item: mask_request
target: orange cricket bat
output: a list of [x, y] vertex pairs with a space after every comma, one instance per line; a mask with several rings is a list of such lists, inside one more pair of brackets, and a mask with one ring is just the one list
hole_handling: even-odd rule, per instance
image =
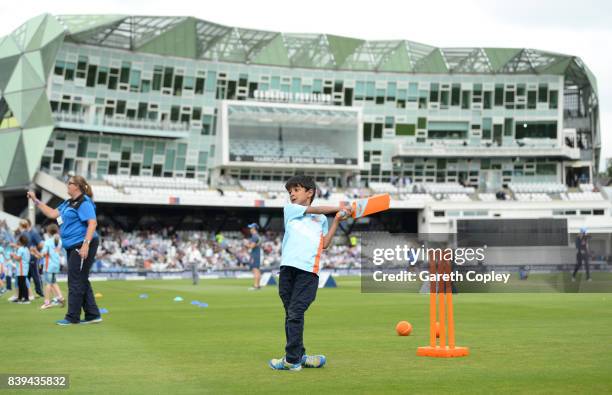
[[378, 194], [380, 195], [375, 195], [368, 198], [359, 199], [351, 203], [352, 209], [352, 218], [360, 218], [368, 215], [387, 210], [390, 208], [390, 194]]

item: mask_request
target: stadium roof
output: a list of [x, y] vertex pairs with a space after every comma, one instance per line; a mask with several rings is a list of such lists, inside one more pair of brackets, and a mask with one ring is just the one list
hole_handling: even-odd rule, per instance
[[67, 28], [67, 40], [72, 42], [162, 55], [231, 62], [291, 67], [342, 70], [423, 73], [500, 73], [543, 74], [564, 75], [580, 86], [589, 83], [595, 89], [596, 83], [593, 75], [578, 57], [526, 48], [442, 48], [406, 40], [371, 41], [355, 38], [324, 34], [305, 34], [285, 33], [230, 27], [190, 17], [133, 16], [121, 15], [61, 15], [56, 18]]

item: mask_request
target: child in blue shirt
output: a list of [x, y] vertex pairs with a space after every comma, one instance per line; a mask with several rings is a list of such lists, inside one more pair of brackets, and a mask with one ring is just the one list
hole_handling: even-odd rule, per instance
[[29, 240], [23, 233], [18, 240], [18, 246], [16, 253], [10, 254], [14, 261], [13, 264], [18, 284], [18, 297], [17, 302], [21, 304], [29, 304], [28, 289], [26, 279], [29, 269], [30, 253], [27, 246]]
[[[299, 370], [303, 367], [321, 368], [326, 362], [326, 357], [322, 355], [306, 355], [303, 343], [304, 313], [315, 299], [318, 288], [321, 252], [330, 245], [340, 221], [347, 219], [351, 213], [351, 207], [311, 206], [316, 190], [316, 185], [313, 179], [306, 176], [298, 175], [289, 179], [285, 186], [289, 194], [290, 202], [284, 206], [284, 219], [285, 233], [283, 237], [281, 263], [279, 279], [279, 294], [285, 310], [285, 322], [286, 344], [284, 358], [269, 360], [269, 366], [276, 370]], [[329, 227], [326, 214], [336, 214], [332, 223]]]
[[59, 304], [63, 307], [65, 303], [62, 293], [57, 283], [57, 275], [60, 271], [60, 251], [62, 247], [61, 241], [59, 235], [59, 229], [57, 225], [52, 224], [47, 227], [47, 231], [50, 237], [44, 242], [41, 252], [43, 259], [43, 275], [45, 286], [45, 299], [44, 303], [41, 307], [41, 309], [47, 309], [53, 306], [51, 302], [51, 296], [54, 294], [58, 304]]

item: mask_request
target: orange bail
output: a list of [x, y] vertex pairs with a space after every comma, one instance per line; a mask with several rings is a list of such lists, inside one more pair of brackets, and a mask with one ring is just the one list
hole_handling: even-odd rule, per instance
[[[468, 347], [456, 347], [455, 342], [454, 314], [452, 300], [452, 285], [449, 278], [444, 279], [441, 275], [445, 274], [450, 275], [451, 269], [451, 261], [440, 256], [438, 260], [433, 252], [430, 251], [428, 258], [429, 262], [429, 273], [439, 275], [433, 282], [430, 278], [430, 346], [417, 347], [417, 356], [424, 356], [446, 358], [466, 356], [470, 354]], [[440, 341], [437, 345], [436, 336], [436, 324], [437, 318], [440, 324]], [[448, 325], [448, 332], [445, 330]]]

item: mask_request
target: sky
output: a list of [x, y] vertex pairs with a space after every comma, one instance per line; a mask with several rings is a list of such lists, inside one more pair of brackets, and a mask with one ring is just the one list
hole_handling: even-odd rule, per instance
[[21, 0], [0, 2], [0, 36], [8, 34], [28, 19], [42, 13], [61, 14], [114, 14], [191, 16], [230, 26], [295, 33], [326, 33], [372, 40], [387, 39], [406, 39], [440, 47], [491, 47], [532, 48], [572, 55], [580, 57], [597, 77], [599, 91], [602, 139], [602, 161], [600, 169], [604, 167], [606, 158], [612, 158], [612, 133], [608, 132], [612, 116], [612, 2], [596, 0], [461, 0], [449, 1], [379, 0], [371, 1], [309, 0], [305, 1], [271, 0], [233, 0], [211, 1], [164, 0], [46, 1]]

